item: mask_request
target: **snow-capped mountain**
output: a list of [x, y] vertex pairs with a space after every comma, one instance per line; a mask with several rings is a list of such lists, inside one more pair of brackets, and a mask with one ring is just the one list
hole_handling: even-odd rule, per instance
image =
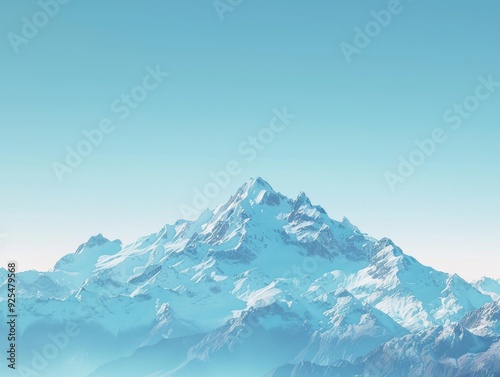
[[478, 336], [473, 334], [459, 324], [455, 323], [444, 327], [440, 326], [430, 328], [426, 330], [394, 339], [382, 345], [363, 357], [356, 359], [352, 363], [341, 361], [324, 366], [308, 362], [288, 363], [271, 371], [266, 377], [317, 377], [372, 376], [376, 377], [389, 376], [394, 377], [449, 376], [458, 377], [475, 376], [484, 377], [491, 376], [496, 377], [499, 373], [500, 340], [492, 338]]
[[372, 305], [391, 316], [395, 321], [411, 331], [423, 330], [433, 325], [445, 325], [451, 322], [457, 322], [467, 313], [491, 301], [489, 297], [483, 294], [457, 275], [450, 275], [422, 265], [415, 259], [405, 254], [388, 239], [384, 239], [375, 245], [375, 254], [369, 266], [346, 279], [345, 288], [359, 299]]
[[[81, 331], [47, 368], [55, 375], [92, 376], [230, 376], [235, 367], [240, 376], [300, 376], [369, 375], [367, 369], [385, 349], [400, 351], [397, 362], [405, 370], [413, 363], [420, 363], [419, 369], [410, 369], [415, 376], [425, 372], [433, 354], [422, 356], [421, 342], [437, 348], [448, 361], [463, 364], [462, 370], [473, 370], [481, 357], [489, 358], [486, 367], [494, 373], [500, 370], [493, 349], [498, 332], [498, 310], [489, 283], [471, 285], [458, 276], [437, 271], [408, 256], [389, 239], [377, 240], [363, 233], [345, 218], [340, 221], [332, 220], [321, 206], [313, 205], [304, 192], [292, 200], [276, 191], [264, 180], [257, 178], [248, 181], [224, 204], [212, 210], [207, 210], [195, 221], [180, 220], [129, 245], [97, 235], [63, 258], [48, 272], [27, 271], [19, 274], [19, 309], [24, 315], [19, 325], [27, 361], [37, 344], [43, 351], [43, 338], [71, 323]], [[457, 340], [447, 341], [461, 331], [459, 352], [454, 348]], [[0, 278], [5, 282], [5, 270], [0, 270]], [[394, 373], [400, 366], [393, 364]]]
[[477, 290], [486, 295], [489, 295], [493, 300], [500, 301], [500, 279], [495, 280], [495, 279], [484, 277], [479, 280], [474, 282], [473, 285]]
[[460, 323], [472, 333], [483, 336], [498, 336], [500, 333], [500, 301], [489, 303], [478, 309], [467, 314]]

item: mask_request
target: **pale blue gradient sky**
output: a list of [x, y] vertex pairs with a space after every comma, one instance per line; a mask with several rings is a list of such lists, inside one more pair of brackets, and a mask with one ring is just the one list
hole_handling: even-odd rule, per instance
[[[497, 149], [500, 137], [500, 90], [466, 121], [460, 130], [449, 132], [449, 140], [394, 193], [387, 186], [383, 173], [396, 167], [399, 154], [408, 155], [414, 148], [413, 139], [428, 137], [435, 127], [447, 127], [441, 118], [445, 109], [474, 92], [478, 77], [492, 75], [500, 80], [500, 4], [496, 1], [424, 1], [402, 2], [405, 10], [348, 65], [338, 45], [353, 40], [355, 27], [362, 27], [371, 20], [370, 11], [386, 8], [387, 2], [246, 0], [221, 22], [209, 1], [187, 2], [183, 1], [73, 0], [15, 55], [6, 34], [20, 32], [23, 16], [31, 17], [39, 8], [36, 2], [5, 2], [0, 5], [0, 83], [1, 162], [0, 233], [8, 234], [0, 244], [0, 262], [15, 258], [22, 269], [51, 267], [56, 260], [96, 233], [129, 242], [180, 218], [179, 203], [191, 203], [193, 189], [209, 182], [209, 172], [219, 170], [230, 160], [244, 161], [237, 151], [238, 144], [268, 124], [274, 108], [286, 107], [298, 118], [263, 151], [209, 204], [211, 208], [227, 199], [248, 177], [261, 176], [286, 195], [293, 196], [304, 190], [315, 204], [321, 204], [333, 218], [346, 217], [374, 237], [388, 236], [423, 263], [470, 279], [484, 275], [499, 277], [500, 234], [499, 230], [500, 154]], [[75, 146], [82, 138], [82, 129], [96, 128], [100, 119], [112, 115], [109, 103], [141, 82], [147, 66], [159, 64], [172, 75], [127, 119], [71, 174], [60, 184], [51, 168], [52, 161], [63, 161], [66, 145]]]

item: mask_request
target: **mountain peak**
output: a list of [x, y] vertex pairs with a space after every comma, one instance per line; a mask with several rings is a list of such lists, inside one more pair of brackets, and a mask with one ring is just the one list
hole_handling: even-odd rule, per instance
[[294, 203], [296, 203], [300, 205], [306, 205], [312, 207], [311, 201], [305, 193], [301, 191], [298, 196]]
[[385, 237], [385, 238], [380, 239], [375, 245], [375, 249], [380, 250], [382, 250], [388, 247], [392, 247], [392, 248], [396, 249], [397, 247], [394, 242], [390, 239]]
[[[98, 234], [90, 237], [88, 241], [83, 244], [79, 246], [75, 253], [76, 254], [81, 254], [87, 249], [98, 247], [111, 242], [113, 242], [106, 238], [100, 233]], [[121, 243], [120, 241], [112, 241], [114, 242]]]
[[264, 198], [270, 195], [273, 196], [277, 194], [271, 186], [266, 181], [259, 177], [255, 178], [250, 179], [238, 189], [236, 196], [240, 200], [246, 199], [257, 203], [261, 202]]
[[261, 191], [261, 190], [274, 192], [273, 188], [270, 185], [270, 184], [263, 179], [259, 177], [255, 178], [250, 179], [241, 187], [239, 191], [247, 192], [248, 193], [256, 191], [257, 193]]

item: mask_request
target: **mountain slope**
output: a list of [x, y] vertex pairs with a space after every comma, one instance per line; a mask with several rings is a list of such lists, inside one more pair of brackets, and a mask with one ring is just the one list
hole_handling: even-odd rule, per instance
[[446, 327], [437, 326], [424, 331], [394, 339], [381, 346], [367, 355], [359, 358], [351, 363], [339, 362], [326, 366], [309, 363], [286, 364], [269, 372], [265, 377], [273, 377], [292, 376], [296, 377], [333, 376], [408, 377], [435, 376], [444, 376], [463, 377], [470, 376], [487, 377], [491, 376], [495, 377], [500, 374], [500, 340], [487, 338], [474, 335], [457, 323]]
[[397, 322], [409, 330], [414, 331], [422, 330], [434, 325], [445, 325], [453, 322], [457, 322], [469, 311], [474, 310], [491, 301], [491, 298], [481, 293], [468, 283], [457, 275], [450, 275], [422, 265], [415, 259], [406, 255], [391, 241], [387, 239], [383, 239], [374, 246], [374, 255], [368, 267], [354, 274], [346, 280], [345, 288], [352, 292], [357, 298], [370, 304], [389, 315]]
[[[74, 348], [86, 353], [85, 368], [70, 369], [72, 377], [103, 376], [136, 376], [146, 358], [150, 374], [168, 373], [172, 376], [224, 376], [232, 358], [247, 376], [263, 375], [272, 369], [277, 373], [301, 373], [309, 369], [309, 373], [332, 373], [363, 370], [380, 347], [400, 347], [405, 350], [401, 364], [410, 360], [427, 363], [429, 359], [411, 359], [413, 350], [421, 351], [417, 343], [428, 338], [451, 349], [453, 344], [442, 340], [450, 336], [446, 331], [465, 317], [463, 336], [471, 341], [460, 339], [462, 356], [488, 352], [485, 345], [494, 346], [481, 336], [497, 336], [498, 327], [491, 322], [478, 323], [484, 313], [490, 313], [491, 298], [457, 276], [444, 273], [425, 266], [406, 254], [388, 239], [376, 240], [362, 232], [345, 218], [340, 221], [332, 220], [322, 207], [313, 204], [303, 192], [293, 200], [276, 191], [264, 180], [257, 178], [247, 182], [224, 204], [212, 210], [207, 210], [195, 221], [180, 220], [126, 246], [99, 235], [92, 237], [72, 254], [64, 256], [50, 272], [19, 272], [19, 309], [24, 314], [18, 328], [26, 344], [46, 335], [44, 327], [63, 331], [68, 322], [80, 328], [82, 334], [72, 342]], [[86, 351], [91, 338], [102, 339], [102, 346], [110, 351]], [[67, 373], [62, 362], [54, 374]], [[256, 354], [263, 360], [260, 366], [255, 365]], [[0, 305], [0, 313], [4, 314], [5, 305]], [[23, 355], [29, 360], [30, 349]]]

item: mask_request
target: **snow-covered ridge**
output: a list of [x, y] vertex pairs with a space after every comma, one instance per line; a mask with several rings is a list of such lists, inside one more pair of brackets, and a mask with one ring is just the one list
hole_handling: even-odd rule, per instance
[[[497, 281], [485, 279], [472, 285], [459, 277], [434, 270], [406, 254], [388, 238], [377, 240], [365, 234], [345, 218], [340, 221], [331, 219], [323, 208], [312, 203], [304, 192], [292, 199], [276, 191], [263, 179], [250, 179], [225, 203], [212, 210], [205, 210], [196, 221], [180, 220], [128, 245], [109, 240], [100, 234], [91, 238], [72, 253], [65, 256], [48, 272], [29, 271], [19, 274], [19, 304], [24, 315], [20, 330], [27, 335], [41, 323], [57, 324], [73, 321], [127, 340], [127, 350], [116, 356], [132, 358], [146, 346], [156, 350], [171, 344], [178, 350], [188, 344], [189, 363], [180, 365], [181, 375], [189, 375], [193, 363], [209, 361], [213, 355], [240, 347], [256, 347], [272, 333], [282, 334], [268, 339], [287, 352], [287, 361], [301, 370], [330, 370], [341, 361], [355, 370], [363, 367], [359, 363], [382, 346], [393, 347], [402, 338], [406, 347], [429, 331], [436, 344], [445, 344], [450, 335], [448, 330], [460, 322], [472, 345], [483, 341], [481, 336], [498, 337], [498, 308], [492, 304], [500, 292]], [[262, 373], [280, 367], [281, 363], [273, 365], [262, 364]], [[292, 344], [284, 339], [292, 334], [300, 340]], [[105, 367], [94, 375], [111, 377]], [[5, 270], [0, 270], [0, 280], [5, 282]], [[483, 352], [482, 347], [470, 351]]]

